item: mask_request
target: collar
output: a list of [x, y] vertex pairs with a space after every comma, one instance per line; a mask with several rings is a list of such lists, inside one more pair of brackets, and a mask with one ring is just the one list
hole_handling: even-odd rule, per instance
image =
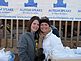
[[49, 37], [52, 33], [52, 28], [49, 33], [48, 31], [48, 33], [45, 37], [45, 39]]

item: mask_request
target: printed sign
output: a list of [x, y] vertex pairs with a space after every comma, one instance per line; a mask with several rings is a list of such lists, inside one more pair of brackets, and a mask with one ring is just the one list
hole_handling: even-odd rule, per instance
[[0, 19], [29, 19], [33, 16], [39, 16], [40, 17], [45, 16], [49, 17], [50, 20], [63, 20], [76, 21], [80, 21], [81, 19], [81, 0], [0, 0]]

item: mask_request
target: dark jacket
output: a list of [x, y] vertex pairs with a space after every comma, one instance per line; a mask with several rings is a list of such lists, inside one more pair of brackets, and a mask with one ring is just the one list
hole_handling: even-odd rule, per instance
[[20, 37], [20, 38], [18, 42], [18, 53], [20, 61], [34, 61], [35, 55], [35, 46], [34, 33], [28, 32], [24, 34]]
[[53, 29], [52, 33], [58, 37], [60, 37], [59, 34], [59, 33], [58, 29], [54, 26], [51, 25], [52, 31]]

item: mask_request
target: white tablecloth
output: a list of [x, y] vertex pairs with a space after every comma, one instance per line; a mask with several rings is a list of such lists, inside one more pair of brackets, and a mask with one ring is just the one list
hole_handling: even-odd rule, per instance
[[52, 58], [52, 61], [81, 61], [81, 56], [79, 57], [71, 57], [59, 58]]

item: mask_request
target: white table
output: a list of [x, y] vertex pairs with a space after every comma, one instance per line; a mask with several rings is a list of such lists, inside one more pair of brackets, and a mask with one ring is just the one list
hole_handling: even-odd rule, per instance
[[81, 61], [81, 57], [67, 57], [65, 58], [53, 58], [52, 61]]

